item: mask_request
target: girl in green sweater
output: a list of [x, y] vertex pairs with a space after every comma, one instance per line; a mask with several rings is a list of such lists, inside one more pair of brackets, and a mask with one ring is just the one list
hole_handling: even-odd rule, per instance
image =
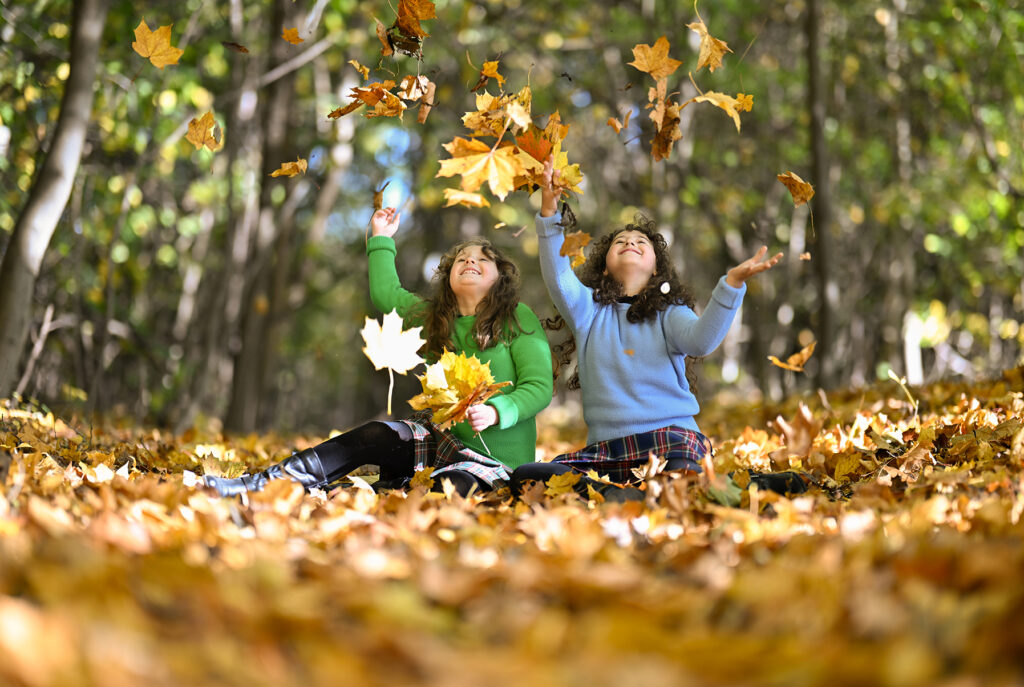
[[536, 416], [552, 399], [552, 373], [550, 349], [539, 320], [529, 307], [519, 302], [520, 270], [485, 239], [477, 238], [456, 245], [443, 256], [434, 276], [434, 296], [426, 300], [402, 288], [395, 267], [396, 246], [393, 238], [401, 217], [393, 207], [376, 211], [371, 219], [372, 235], [367, 244], [371, 300], [384, 313], [396, 310], [408, 324], [424, 326], [427, 360], [437, 359], [445, 349], [475, 357], [488, 364], [496, 382], [512, 382], [500, 394], [468, 409], [466, 421], [454, 425], [451, 430], [441, 431], [429, 420], [429, 412], [418, 413], [403, 421], [372, 421], [290, 457], [264, 471], [232, 479], [207, 476], [204, 482], [225, 496], [261, 490], [270, 479], [293, 479], [308, 488], [323, 488], [364, 464], [380, 465], [382, 479], [409, 477], [417, 470], [433, 466], [436, 487], [447, 478], [462, 495], [508, 481], [511, 469], [535, 459]]

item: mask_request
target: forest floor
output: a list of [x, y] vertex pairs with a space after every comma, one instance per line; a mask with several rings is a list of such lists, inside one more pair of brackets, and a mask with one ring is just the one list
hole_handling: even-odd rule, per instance
[[[647, 501], [619, 504], [580, 499], [563, 486], [540, 487], [516, 503], [502, 493], [464, 498], [415, 486], [408, 492], [374, 492], [364, 479], [325, 494], [282, 481], [244, 499], [223, 499], [197, 484], [197, 476], [264, 466], [317, 439], [264, 435], [234, 438], [196, 429], [177, 436], [143, 426], [88, 430], [38, 408], [0, 404], [0, 685], [506, 685], [799, 685], [1024, 685], [1024, 521], [1024, 367], [989, 381], [904, 390], [896, 383], [758, 406], [710, 409], [701, 415], [704, 431], [716, 437], [715, 474], [698, 477], [661, 472], [653, 461], [642, 483]], [[794, 470], [807, 491], [785, 495], [757, 488], [757, 473]], [[541, 448], [552, 455], [571, 445], [568, 428], [546, 424]]]

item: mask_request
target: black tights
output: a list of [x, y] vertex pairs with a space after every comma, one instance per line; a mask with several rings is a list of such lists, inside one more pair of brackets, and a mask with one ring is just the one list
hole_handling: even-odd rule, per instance
[[[370, 422], [316, 445], [315, 450], [320, 459], [328, 483], [338, 480], [353, 470], [364, 465], [372, 464], [380, 466], [382, 481], [413, 477], [415, 458], [413, 435], [408, 426], [400, 422]], [[435, 479], [434, 490], [442, 491], [442, 479], [450, 479], [458, 493], [464, 496], [475, 486], [478, 491], [488, 487], [467, 471], [451, 470], [444, 473], [441, 479]]]

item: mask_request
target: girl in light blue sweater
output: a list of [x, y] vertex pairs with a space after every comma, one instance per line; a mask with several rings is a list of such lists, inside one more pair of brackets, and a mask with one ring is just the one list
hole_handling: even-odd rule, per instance
[[545, 166], [541, 210], [536, 221], [543, 279], [558, 311], [569, 326], [576, 343], [584, 418], [588, 428], [588, 445], [579, 451], [557, 457], [552, 463], [531, 463], [516, 469], [512, 476], [513, 489], [518, 491], [526, 479], [539, 480], [574, 469], [584, 472], [593, 469], [621, 484], [635, 480], [631, 469], [645, 464], [651, 452], [667, 460], [669, 469], [699, 472], [701, 460], [711, 447], [694, 420], [699, 408], [686, 373], [686, 359], [705, 356], [715, 350], [726, 335], [746, 291], [745, 280], [774, 266], [783, 254], [766, 257], [767, 247], [762, 247], [754, 257], [733, 268], [720, 279], [705, 310], [699, 317], [693, 310], [695, 302], [678, 281], [665, 242], [651, 220], [639, 215], [633, 223], [597, 240], [579, 276], [572, 271], [569, 258], [559, 254], [563, 241], [557, 204], [561, 191], [550, 158]]

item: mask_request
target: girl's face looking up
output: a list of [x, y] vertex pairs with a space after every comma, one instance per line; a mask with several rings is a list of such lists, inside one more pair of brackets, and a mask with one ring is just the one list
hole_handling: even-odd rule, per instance
[[638, 282], [645, 284], [656, 271], [656, 256], [654, 248], [646, 235], [639, 231], [627, 230], [616, 235], [610, 246], [605, 259], [606, 272], [623, 285]]
[[465, 300], [478, 302], [488, 293], [499, 277], [498, 269], [494, 259], [488, 256], [483, 247], [476, 245], [470, 245], [459, 252], [456, 256], [449, 275], [449, 283], [460, 303]]

